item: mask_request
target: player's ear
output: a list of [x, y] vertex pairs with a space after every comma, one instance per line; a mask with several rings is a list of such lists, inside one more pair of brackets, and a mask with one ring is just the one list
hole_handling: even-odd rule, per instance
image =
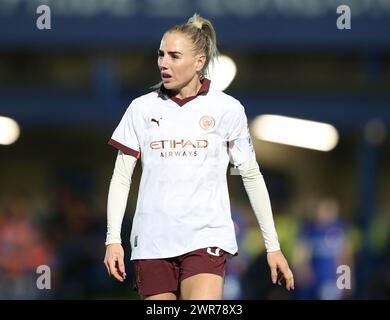
[[200, 54], [196, 56], [196, 71], [198, 72], [202, 70], [205, 64], [206, 60], [206, 55], [204, 54]]

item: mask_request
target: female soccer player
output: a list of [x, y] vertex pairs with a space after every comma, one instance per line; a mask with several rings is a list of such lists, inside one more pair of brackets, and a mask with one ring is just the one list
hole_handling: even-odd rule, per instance
[[212, 23], [196, 14], [186, 23], [173, 27], [164, 34], [158, 52], [158, 67], [163, 81], [156, 90], [133, 100], [115, 130], [109, 142], [118, 152], [114, 170], [108, 193], [106, 254], [104, 260], [108, 273], [121, 282], [125, 280], [124, 252], [121, 243], [121, 227], [133, 172], [137, 159], [141, 159], [142, 173], [136, 210], [131, 231], [131, 258], [134, 262], [135, 286], [143, 299], [222, 299], [226, 259], [228, 255], [236, 255], [238, 251], [233, 222], [231, 216], [226, 174], [229, 161], [237, 168], [241, 176], [252, 207], [260, 225], [265, 243], [272, 282], [276, 283], [279, 270], [288, 291], [294, 287], [293, 275], [280, 249], [267, 189], [255, 157], [244, 108], [236, 99], [220, 91], [210, 88], [210, 80], [205, 77], [209, 63], [217, 56], [216, 36]]

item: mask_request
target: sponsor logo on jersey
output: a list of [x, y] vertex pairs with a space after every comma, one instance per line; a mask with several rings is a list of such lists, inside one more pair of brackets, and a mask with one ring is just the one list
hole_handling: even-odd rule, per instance
[[195, 157], [199, 154], [198, 153], [197, 151], [161, 151], [160, 153], [160, 157], [164, 158], [175, 157]]
[[204, 116], [200, 119], [199, 123], [201, 128], [205, 130], [207, 130], [212, 129], [215, 125], [215, 121], [213, 117], [209, 116]]
[[171, 148], [169, 149], [174, 149], [178, 148], [182, 149], [187, 147], [191, 147], [196, 149], [199, 148], [207, 148], [208, 146], [208, 141], [206, 140], [192, 140], [178, 139], [175, 139], [171, 140], [164, 140], [152, 141], [150, 144], [151, 149], [155, 150], [164, 149]]
[[160, 150], [160, 157], [166, 158], [171, 157], [195, 157], [199, 155], [197, 149], [203, 149], [207, 148], [209, 144], [207, 140], [197, 140], [175, 139], [170, 140], [164, 140], [152, 141], [150, 144], [150, 148], [153, 150]]

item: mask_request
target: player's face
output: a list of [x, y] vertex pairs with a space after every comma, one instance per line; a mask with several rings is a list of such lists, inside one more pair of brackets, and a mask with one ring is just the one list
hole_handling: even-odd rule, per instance
[[205, 55], [195, 54], [192, 41], [188, 36], [180, 32], [168, 32], [163, 36], [158, 53], [158, 65], [165, 88], [171, 90], [181, 90], [192, 82], [198, 79], [197, 73], [201, 70], [204, 64], [205, 59]]

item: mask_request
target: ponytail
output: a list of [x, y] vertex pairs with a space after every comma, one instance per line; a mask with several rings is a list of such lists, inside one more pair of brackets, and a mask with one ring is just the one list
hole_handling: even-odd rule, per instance
[[172, 27], [168, 32], [177, 31], [182, 32], [186, 34], [190, 37], [193, 42], [195, 53], [204, 53], [206, 56], [206, 61], [201, 71], [200, 77], [204, 77], [208, 73], [208, 69], [209, 63], [213, 61], [218, 56], [218, 52], [216, 42], [216, 33], [212, 24], [209, 20], [206, 19], [195, 13], [192, 17], [188, 19], [187, 23], [180, 25]]

